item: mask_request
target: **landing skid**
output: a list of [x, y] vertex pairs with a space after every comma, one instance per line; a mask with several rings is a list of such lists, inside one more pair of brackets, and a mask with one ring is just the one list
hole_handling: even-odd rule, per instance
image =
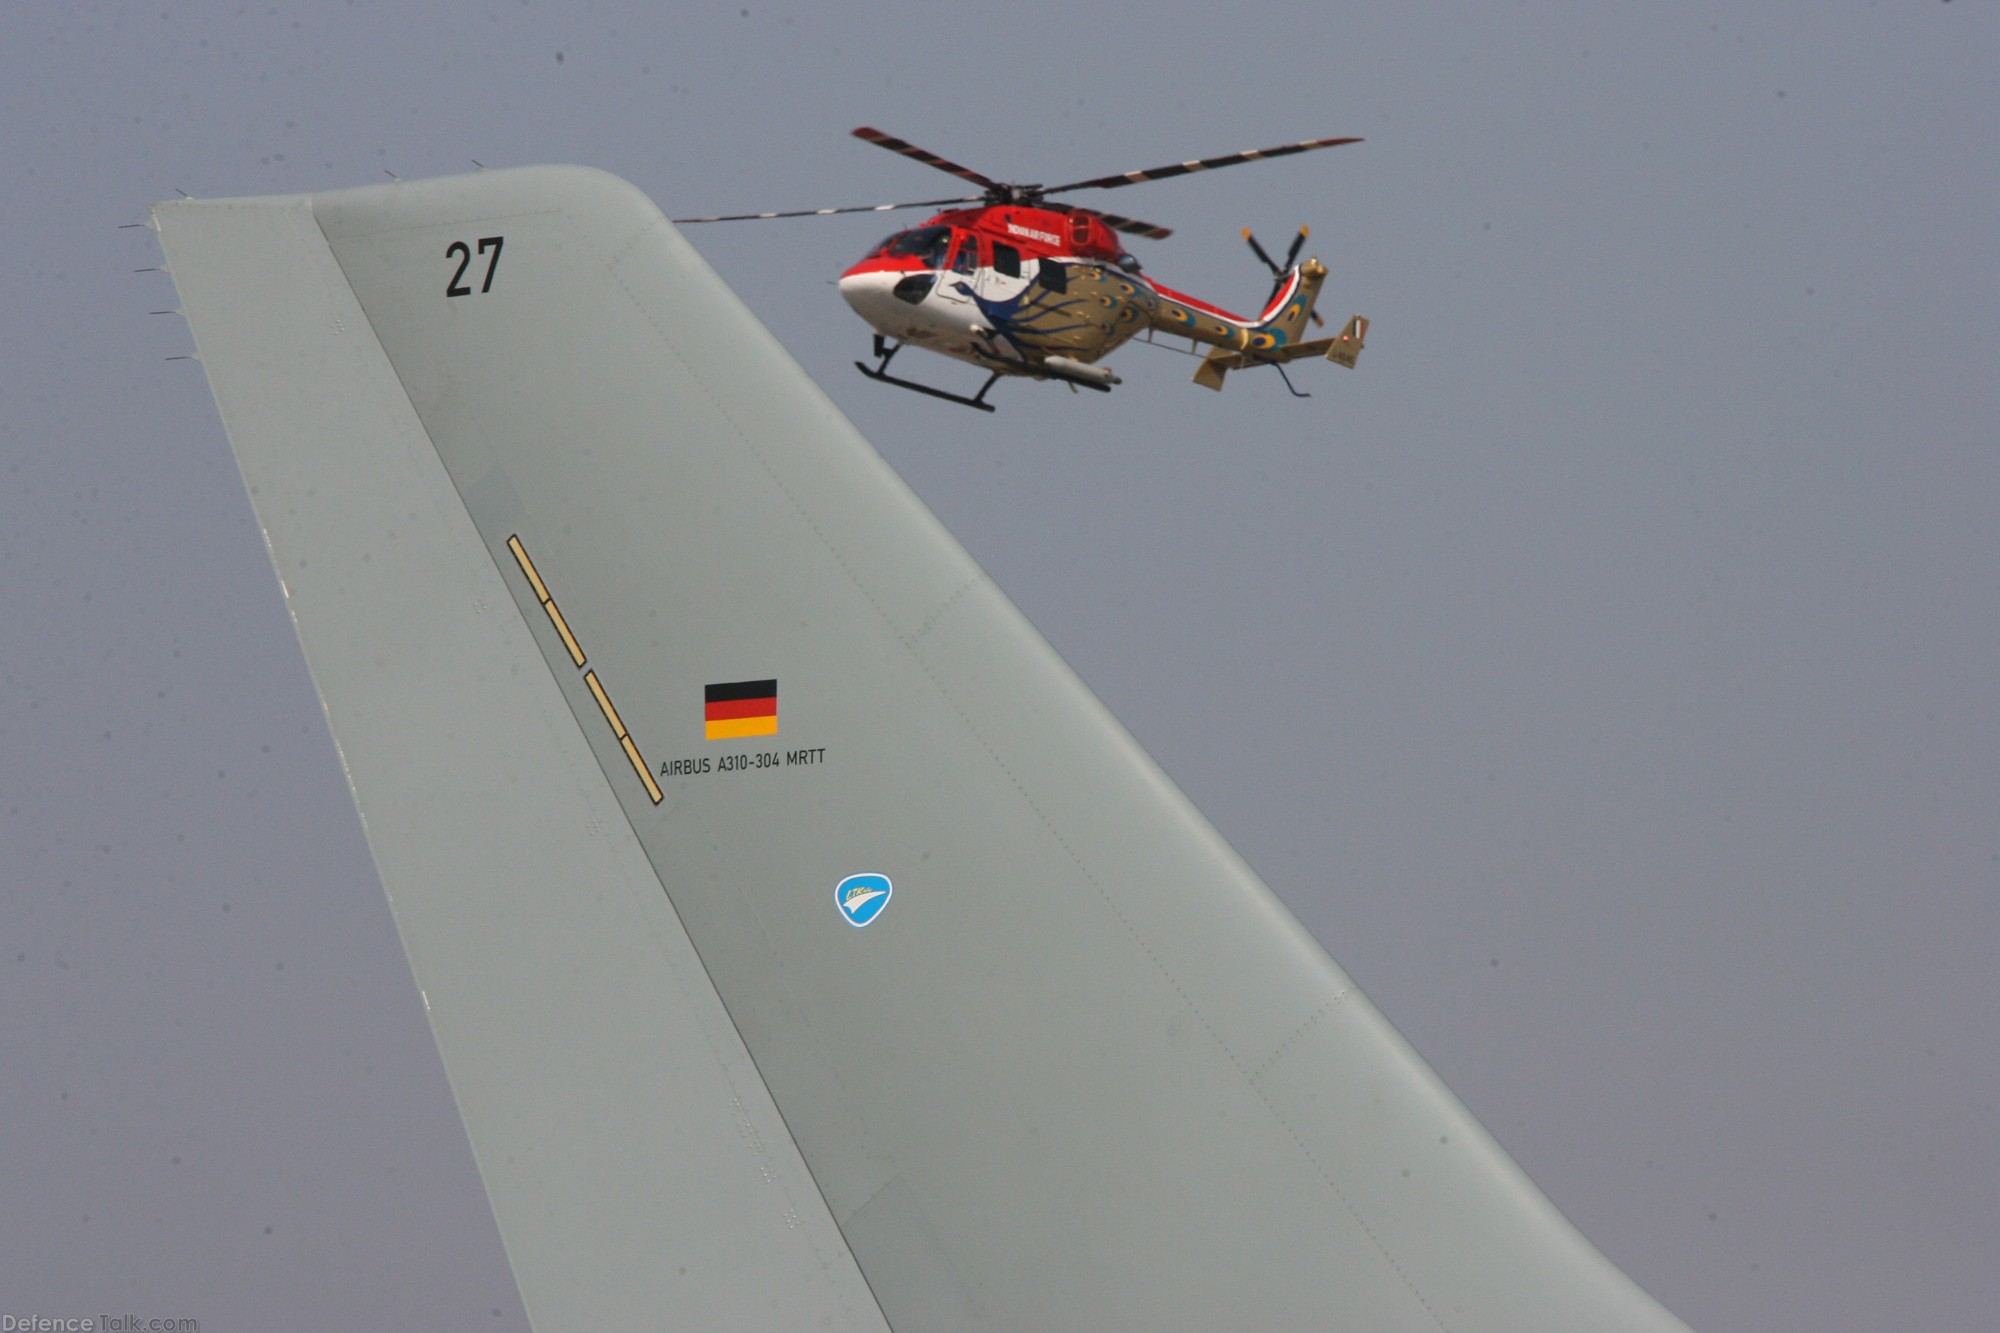
[[975, 396], [969, 397], [887, 374], [887, 365], [904, 344], [889, 345], [879, 333], [874, 340], [875, 353], [881, 359], [873, 370], [860, 361], [854, 363], [859, 371], [871, 379], [990, 413], [996, 410], [994, 406], [984, 401], [986, 394], [1005, 372], [995, 370]]

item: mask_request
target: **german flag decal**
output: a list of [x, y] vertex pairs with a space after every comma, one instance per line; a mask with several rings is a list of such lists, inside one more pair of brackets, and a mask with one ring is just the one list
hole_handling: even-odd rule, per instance
[[778, 732], [777, 703], [777, 682], [772, 679], [710, 684], [705, 687], [705, 739], [716, 740], [774, 734]]

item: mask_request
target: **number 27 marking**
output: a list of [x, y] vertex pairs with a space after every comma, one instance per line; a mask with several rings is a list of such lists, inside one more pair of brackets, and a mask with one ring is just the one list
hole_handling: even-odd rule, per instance
[[[472, 258], [473, 251], [462, 241], [455, 241], [446, 249], [447, 260], [456, 255], [459, 260], [458, 266], [448, 282], [445, 295], [449, 298], [472, 294], [472, 288], [461, 284]], [[478, 290], [482, 293], [490, 292], [504, 240], [500, 235], [478, 239], [477, 251], [481, 256], [491, 252], [483, 282]]]

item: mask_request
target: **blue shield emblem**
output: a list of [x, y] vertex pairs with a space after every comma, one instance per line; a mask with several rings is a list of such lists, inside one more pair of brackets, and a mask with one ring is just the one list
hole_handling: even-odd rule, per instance
[[840, 881], [835, 890], [835, 901], [843, 917], [854, 927], [865, 927], [877, 917], [890, 901], [894, 889], [888, 876], [877, 873], [863, 873], [850, 876]]

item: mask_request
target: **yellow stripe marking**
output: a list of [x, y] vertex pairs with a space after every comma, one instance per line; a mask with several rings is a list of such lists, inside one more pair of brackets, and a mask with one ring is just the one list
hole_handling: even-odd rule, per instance
[[648, 791], [652, 803], [658, 805], [663, 799], [663, 794], [652, 776], [632, 739], [628, 735], [622, 739], [622, 746], [629, 760]]
[[579, 668], [585, 665], [586, 657], [541, 578], [518, 535], [509, 537], [508, 546], [535, 592], [536, 596], [562, 640], [574, 663]]
[[576, 666], [582, 667], [586, 660], [583, 651], [567, 625], [566, 621], [553, 601], [543, 604], [564, 643]]
[[588, 670], [585, 674], [586, 683], [616, 735], [622, 739], [628, 734], [620, 718], [594, 672]]
[[705, 739], [714, 740], [778, 734], [778, 721], [776, 715], [762, 717], [754, 717], [709, 721], [705, 723]]
[[629, 760], [646, 788], [653, 803], [658, 805], [663, 799], [663, 794], [653, 778], [636, 745], [627, 732], [621, 719], [594, 671], [585, 671], [584, 680]]
[[[577, 667], [585, 667], [586, 658], [518, 535], [510, 535], [507, 545]], [[593, 670], [586, 670], [584, 677], [586, 684], [654, 804], [662, 803], [663, 794]]]
[[517, 534], [509, 537], [508, 546], [533, 587], [539, 601], [546, 603], [551, 599], [523, 545]]

